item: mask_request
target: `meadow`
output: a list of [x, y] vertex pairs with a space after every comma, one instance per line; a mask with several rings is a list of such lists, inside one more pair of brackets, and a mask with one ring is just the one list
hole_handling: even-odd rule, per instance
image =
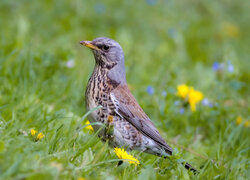
[[[80, 180], [99, 179], [137, 179], [142, 180], [165, 179], [247, 179], [250, 175], [250, 142], [249, 85], [250, 77], [249, 68], [250, 26], [249, 1], [243, 0], [182, 1], [166, 0], [119, 1], [49, 0], [38, 1], [18, 0], [0, 0], [0, 179], [25, 179], [29, 180], [72, 179]], [[154, 123], [168, 144], [174, 148], [174, 155], [166, 159], [135, 151], [127, 152], [139, 161], [138, 165], [125, 161], [118, 167], [119, 159], [113, 149], [101, 141], [86, 123], [87, 121], [84, 100], [85, 89], [94, 65], [94, 57], [89, 49], [78, 44], [82, 40], [91, 40], [101, 36], [109, 37], [120, 43], [124, 51], [128, 85], [136, 99]], [[200, 171], [195, 176], [180, 164], [185, 159]], [[196, 93], [191, 95], [191, 90]]]

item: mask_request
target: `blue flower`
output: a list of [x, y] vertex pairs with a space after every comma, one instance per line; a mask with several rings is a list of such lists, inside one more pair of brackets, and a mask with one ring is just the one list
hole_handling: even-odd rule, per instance
[[205, 99], [203, 99], [202, 103], [204, 106], [208, 106], [209, 105], [209, 101], [206, 97]]
[[203, 98], [202, 104], [205, 106], [213, 107], [213, 103], [211, 102], [206, 98], [204, 100]]
[[175, 107], [176, 106], [180, 104], [180, 101], [176, 100], [174, 103]]
[[210, 101], [209, 106], [211, 108], [214, 106]]
[[175, 38], [177, 33], [176, 32], [175, 28], [169, 28], [167, 32], [169, 37], [171, 38]]
[[214, 62], [212, 68], [215, 72], [216, 71], [219, 69], [219, 63], [218, 62]]
[[147, 4], [151, 5], [155, 5], [157, 1], [158, 0], [146, 0]]
[[161, 95], [164, 97], [168, 96], [167, 95], [167, 92], [166, 91], [162, 91]]
[[184, 110], [185, 112], [184, 108], [180, 108], [179, 112], [180, 114], [184, 114]]
[[223, 64], [216, 61], [216, 62], [213, 63], [212, 69], [215, 71], [219, 71], [223, 69], [224, 65]]
[[228, 64], [228, 68], [227, 68], [229, 73], [233, 73], [234, 71], [234, 67], [229, 60]]
[[152, 86], [148, 86], [147, 88], [147, 92], [149, 95], [153, 95], [154, 93], [154, 88]]
[[94, 6], [94, 9], [97, 14], [101, 14], [105, 13], [106, 9], [105, 5], [101, 3], [97, 4]]

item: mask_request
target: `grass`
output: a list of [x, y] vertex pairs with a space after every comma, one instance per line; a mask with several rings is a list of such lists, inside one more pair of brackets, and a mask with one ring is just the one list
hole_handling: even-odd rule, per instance
[[[25, 0], [19, 1], [1, 0], [0, 5], [0, 123], [0, 179], [78, 179], [82, 177], [86, 179], [239, 179], [247, 179], [250, 175], [249, 167], [250, 145], [249, 127], [244, 127], [244, 122], [249, 121], [249, 47], [250, 43], [249, 32], [249, 1], [170, 1], [157, 1], [151, 0], [138, 2], [130, 1], [121, 2], [111, 1], [82, 1], [78, 0], [32, 1]], [[90, 40], [100, 36], [111, 37], [121, 44], [125, 52], [127, 79], [133, 94], [157, 127], [164, 138], [175, 150], [175, 154], [170, 160], [134, 151], [130, 153], [142, 163], [137, 166], [127, 163], [117, 166], [119, 160], [111, 148], [101, 142], [95, 134], [85, 128], [84, 90], [94, 65], [93, 56], [89, 50], [78, 45], [79, 40]], [[213, 107], [205, 106], [199, 103], [194, 113], [176, 96], [176, 87], [183, 82], [202, 92], [205, 98], [212, 102]], [[199, 169], [200, 173], [194, 176], [186, 171], [180, 164], [181, 159], [185, 159]], [[38, 142], [29, 134], [32, 127], [46, 136]], [[215, 72], [211, 68], [216, 61], [224, 64], [223, 70]], [[151, 96], [147, 93], [147, 86], [152, 86], [155, 90]], [[244, 121], [239, 125], [235, 122], [239, 115]], [[233, 73], [227, 70], [230, 64], [234, 67]], [[162, 97], [162, 91], [166, 91], [167, 95]], [[74, 63], [73, 67], [69, 68], [69, 62]], [[180, 113], [180, 108], [184, 108], [184, 112]]]

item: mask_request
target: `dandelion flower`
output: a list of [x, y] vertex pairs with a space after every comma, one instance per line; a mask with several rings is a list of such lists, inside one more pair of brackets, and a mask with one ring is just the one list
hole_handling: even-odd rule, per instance
[[187, 100], [190, 106], [191, 110], [191, 111], [195, 111], [196, 109], [196, 104], [200, 102], [203, 98], [203, 96], [202, 92], [196, 90], [192, 87], [190, 87], [184, 84], [177, 86], [177, 96], [181, 97], [182, 98]]
[[141, 163], [139, 161], [139, 160], [135, 158], [131, 155], [128, 154], [124, 149], [118, 148], [114, 148], [114, 151], [119, 159], [123, 159], [126, 160], [131, 164], [135, 164], [136, 166]]
[[[236, 124], [239, 125], [243, 122], [243, 118], [240, 116], [239, 115], [236, 119]], [[247, 128], [250, 127], [250, 121], [248, 120], [246, 121], [245, 121], [243, 125], [245, 125], [243, 126]]]
[[35, 129], [31, 129], [30, 132], [30, 133], [33, 137], [37, 132]]
[[94, 131], [93, 127], [91, 126], [89, 121], [86, 121], [85, 125], [89, 125], [85, 127], [85, 128], [89, 130]]
[[42, 139], [45, 135], [44, 134], [40, 132], [37, 136], [36, 139], [37, 141]]
[[86, 180], [84, 179], [86, 178], [80, 177], [76, 180]]
[[189, 93], [189, 98], [188, 100], [192, 111], [195, 111], [196, 109], [196, 104], [200, 102], [203, 98], [203, 94], [199, 91], [193, 90], [195, 89], [191, 87]]
[[243, 120], [241, 116], [238, 116], [236, 119], [236, 124], [239, 125], [241, 124]]
[[250, 121], [245, 121], [244, 126], [245, 127], [247, 128], [250, 127]]
[[180, 84], [177, 88], [177, 96], [178, 96], [184, 99], [188, 96], [189, 91], [189, 87], [187, 85], [183, 84], [181, 86]]
[[227, 23], [223, 23], [223, 30], [226, 35], [230, 37], [235, 38], [239, 36], [239, 29], [237, 25], [235, 24], [231, 24], [233, 23], [225, 22]]

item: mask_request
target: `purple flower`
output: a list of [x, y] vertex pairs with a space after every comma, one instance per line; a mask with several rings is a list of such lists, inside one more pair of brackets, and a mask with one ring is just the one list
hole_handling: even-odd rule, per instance
[[154, 88], [152, 86], [148, 86], [147, 88], [147, 92], [149, 95], [153, 95], [154, 93]]
[[179, 112], [180, 114], [184, 114], [184, 110], [185, 112], [184, 108], [180, 108]]

